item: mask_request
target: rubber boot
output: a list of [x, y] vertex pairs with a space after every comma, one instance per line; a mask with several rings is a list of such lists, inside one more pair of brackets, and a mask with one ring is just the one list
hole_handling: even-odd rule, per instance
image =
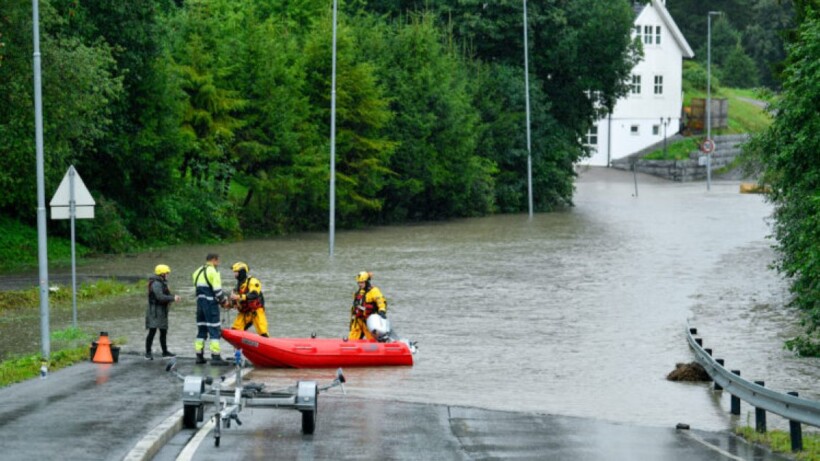
[[216, 366], [227, 366], [231, 363], [222, 359], [220, 354], [212, 354], [211, 359], [211, 365]]
[[204, 357], [204, 353], [201, 352], [196, 354], [196, 364], [203, 364], [207, 363], [207, 362]]

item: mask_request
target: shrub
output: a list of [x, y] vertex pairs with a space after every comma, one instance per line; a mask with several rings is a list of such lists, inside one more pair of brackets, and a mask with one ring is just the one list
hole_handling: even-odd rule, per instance
[[126, 221], [120, 212], [117, 203], [104, 197], [100, 197], [96, 200], [95, 219], [84, 219], [76, 221], [76, 238], [96, 251], [104, 253], [121, 253], [133, 249], [135, 242], [135, 238], [126, 225]]

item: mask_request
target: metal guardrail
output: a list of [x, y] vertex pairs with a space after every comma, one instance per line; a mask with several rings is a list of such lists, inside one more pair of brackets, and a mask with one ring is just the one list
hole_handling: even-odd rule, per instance
[[[689, 345], [695, 353], [696, 361], [704, 368], [715, 383], [715, 388], [721, 387], [735, 397], [747, 402], [759, 410], [764, 410], [781, 416], [793, 423], [803, 423], [820, 428], [820, 402], [800, 398], [794, 394], [784, 394], [766, 388], [759, 383], [747, 381], [739, 376], [740, 372], [735, 370], [731, 372], [715, 359], [702, 347], [702, 340], [693, 337], [698, 331], [694, 328], [690, 328], [687, 323], [687, 334]], [[764, 432], [765, 430], [765, 415], [764, 417]]]

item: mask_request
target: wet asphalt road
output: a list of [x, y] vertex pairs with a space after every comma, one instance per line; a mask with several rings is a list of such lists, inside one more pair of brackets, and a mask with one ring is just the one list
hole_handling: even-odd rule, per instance
[[[187, 459], [219, 461], [265, 459], [324, 460], [362, 459], [423, 460], [549, 459], [562, 460], [622, 460], [647, 459], [670, 460], [770, 460], [785, 459], [749, 445], [728, 433], [624, 425], [580, 418], [513, 412], [502, 412], [454, 406], [396, 402], [347, 396], [335, 388], [319, 395], [317, 431], [312, 435], [301, 434], [301, 414], [296, 410], [247, 407], [238, 415], [244, 424], [223, 429], [220, 446], [215, 448], [212, 433], [181, 428], [181, 381], [165, 371], [165, 360], [146, 361], [139, 356], [124, 354], [116, 364], [82, 363], [50, 374], [46, 379], [35, 379], [0, 389], [0, 444], [3, 461], [39, 459], [83, 460], [166, 460]], [[229, 372], [230, 367], [195, 366], [191, 357], [179, 359], [180, 373], [217, 376]], [[210, 405], [205, 407], [205, 426], [214, 408]]]
[[471, 408], [346, 398], [335, 393], [320, 398], [319, 420], [314, 435], [301, 434], [300, 415], [295, 411], [263, 409], [248, 410], [242, 426], [223, 429], [219, 447], [215, 447], [212, 433], [206, 433], [200, 444], [193, 430], [183, 430], [153, 459], [163, 461], [186, 459], [223, 461], [285, 459], [290, 460], [488, 460], [497, 459], [542, 460], [765, 460], [782, 459], [750, 446], [730, 434], [630, 426], [578, 418], [494, 411]]

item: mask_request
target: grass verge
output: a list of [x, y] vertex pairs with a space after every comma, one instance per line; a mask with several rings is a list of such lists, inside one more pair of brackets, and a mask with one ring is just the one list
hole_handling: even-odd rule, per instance
[[[132, 284], [125, 284], [112, 279], [102, 279], [91, 282], [82, 282], [77, 289], [77, 301], [86, 301], [100, 299], [132, 293], [136, 290], [141, 290], [144, 284], [140, 282]], [[39, 306], [40, 298], [39, 287], [33, 287], [25, 290], [7, 291], [0, 291], [0, 312], [10, 309], [35, 307]], [[72, 291], [70, 286], [56, 285], [49, 289], [49, 301], [59, 306], [69, 305], [72, 300]]]
[[[76, 328], [71, 327], [64, 330], [51, 332], [51, 356], [45, 365], [49, 371], [60, 369], [81, 361], [89, 359], [89, 347], [94, 338], [91, 334]], [[43, 364], [42, 357], [38, 352], [32, 354], [9, 358], [0, 361], [0, 387], [33, 378], [39, 375]], [[83, 283], [77, 290], [77, 300], [98, 300], [131, 293], [141, 288], [142, 283], [124, 284], [115, 280], [99, 280], [92, 283]], [[24, 290], [0, 292], [0, 312], [16, 309], [35, 309], [39, 304], [39, 287]], [[49, 299], [59, 306], [67, 306], [71, 304], [71, 287], [63, 289], [50, 290]], [[122, 344], [124, 340], [120, 338], [112, 340], [116, 344]]]
[[665, 154], [663, 149], [656, 150], [645, 156], [644, 159], [651, 160], [684, 160], [689, 159], [690, 152], [698, 150], [699, 146], [698, 144], [699, 138], [689, 137], [673, 142], [668, 142]]
[[795, 453], [791, 453], [791, 441], [789, 432], [777, 430], [760, 433], [756, 432], [754, 428], [748, 426], [735, 429], [736, 434], [753, 443], [764, 445], [768, 447], [774, 452], [788, 454], [797, 460], [802, 461], [820, 461], [820, 434], [808, 433], [803, 433], [803, 451]]
[[27, 380], [35, 377], [41, 374], [41, 368], [45, 365], [48, 372], [66, 367], [83, 360], [88, 360], [89, 354], [89, 345], [93, 336], [76, 328], [69, 328], [65, 330], [56, 331], [51, 334], [51, 339], [56, 349], [48, 361], [42, 360], [41, 354], [34, 354], [18, 357], [0, 362], [0, 387]]

